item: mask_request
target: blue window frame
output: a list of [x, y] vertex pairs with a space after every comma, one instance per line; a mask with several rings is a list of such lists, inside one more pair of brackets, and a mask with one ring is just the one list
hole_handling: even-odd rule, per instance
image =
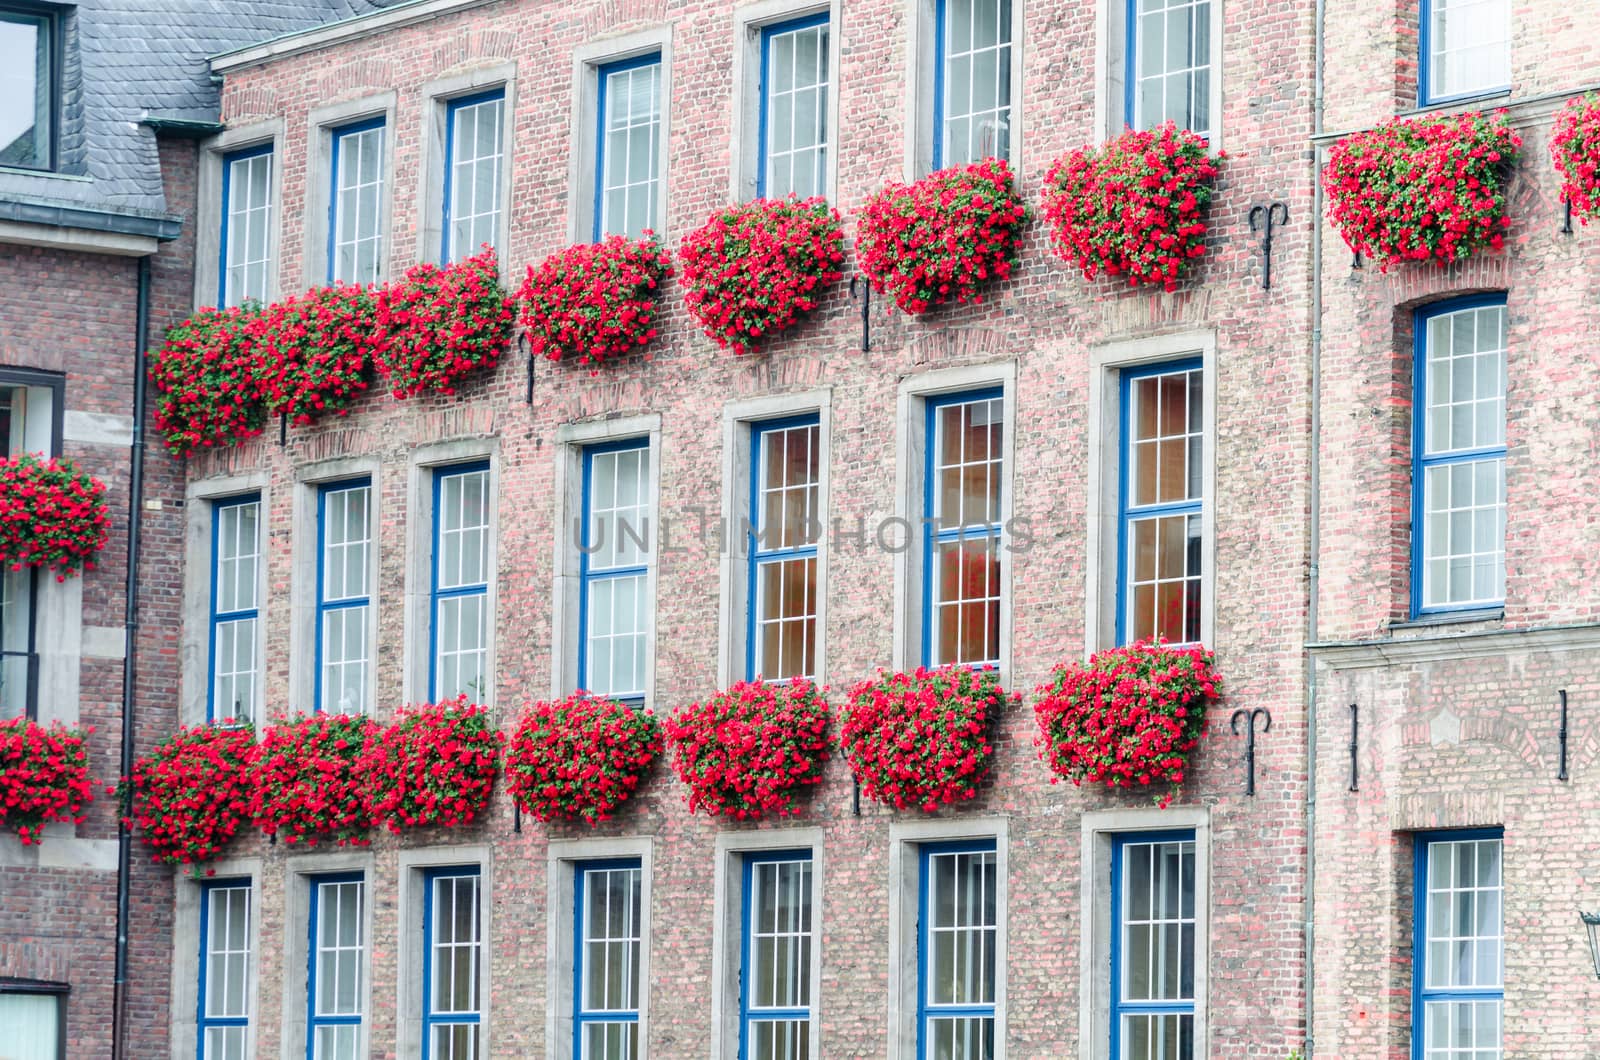
[[365, 887], [363, 874], [359, 872], [309, 876], [310, 904], [308, 954], [307, 1060], [359, 1060], [365, 993]]
[[372, 493], [370, 477], [322, 485], [318, 491], [318, 546], [315, 709], [359, 714], [367, 709], [372, 657], [368, 644], [371, 606]]
[[212, 502], [212, 549], [208, 665], [208, 721], [221, 723], [252, 722], [256, 719], [258, 689], [259, 591], [259, 567], [261, 560], [261, 495], [249, 494]]
[[925, 431], [922, 617], [922, 661], [929, 666], [957, 663], [992, 667], [1000, 663], [1002, 512], [1004, 481], [1005, 407], [1000, 387], [926, 399]]
[[643, 958], [643, 870], [638, 858], [576, 863], [574, 887], [574, 1060], [603, 1060], [637, 1055], [642, 1033], [639, 1024], [640, 975]]
[[1511, 0], [1420, 0], [1418, 105], [1426, 106], [1507, 91], [1510, 87]]
[[1504, 603], [1505, 572], [1506, 364], [1506, 304], [1504, 294], [1452, 300], [1418, 310], [1415, 326], [1413, 433], [1412, 615], [1497, 607]]
[[818, 540], [822, 534], [820, 496], [820, 417], [815, 413], [752, 425], [748, 591], [749, 607], [746, 661], [747, 679], [787, 680], [796, 677], [815, 678], [818, 601]]
[[1011, 0], [937, 0], [935, 26], [934, 99], [932, 164], [934, 169], [976, 162], [988, 157], [1009, 158], [1012, 99], [1012, 21]]
[[1116, 1060], [1193, 1060], [1195, 1053], [1196, 855], [1193, 830], [1156, 833], [1132, 833], [1113, 837], [1112, 881], [1111, 1000], [1110, 1056]]
[[826, 174], [831, 141], [829, 118], [829, 14], [825, 12], [766, 26], [761, 29], [760, 117], [758, 135], [757, 196], [778, 198], [791, 194], [806, 197], [826, 194]]
[[1201, 360], [1191, 359], [1123, 371], [1121, 389], [1117, 643], [1159, 639], [1172, 643], [1195, 643], [1201, 639], [1202, 620], [1204, 497], [1204, 386]]
[[482, 938], [481, 933], [481, 875], [478, 866], [457, 866], [426, 871], [423, 917], [423, 1060], [478, 1060], [481, 1013]]
[[465, 693], [473, 702], [487, 702], [487, 655], [492, 621], [488, 612], [490, 472], [488, 461], [436, 469], [433, 484], [434, 537], [432, 553], [429, 696], [435, 701]]
[[805, 1060], [811, 1056], [811, 1028], [813, 996], [812, 960], [815, 943], [812, 895], [812, 854], [810, 850], [751, 853], [744, 857], [742, 889], [743, 924], [740, 985], [740, 1060]]
[[222, 159], [222, 210], [219, 246], [218, 306], [234, 306], [252, 301], [265, 304], [270, 292], [272, 265], [271, 246], [273, 145], [269, 143], [224, 155]]
[[383, 233], [384, 157], [385, 119], [378, 117], [333, 129], [328, 236], [328, 281], [367, 284], [379, 281], [383, 274]]
[[1003, 971], [998, 964], [998, 920], [1000, 903], [997, 847], [994, 839], [922, 844], [919, 849], [917, 1043], [919, 1060], [989, 1060], [994, 1054], [997, 978]]
[[1498, 1060], [1502, 1055], [1502, 1018], [1504, 987], [1503, 831], [1497, 828], [1419, 834], [1415, 838], [1415, 885], [1412, 1056], [1417, 1060]]
[[1127, 124], [1136, 129], [1151, 129], [1170, 119], [1179, 127], [1209, 138], [1213, 131], [1212, 98], [1214, 75], [1212, 67], [1212, 0], [1128, 0], [1124, 105]]
[[500, 221], [504, 159], [504, 87], [447, 102], [441, 260], [446, 263], [477, 254], [482, 245], [496, 246]]
[[655, 52], [599, 66], [595, 169], [594, 238], [598, 242], [604, 235], [619, 234], [637, 238], [646, 230], [658, 229], [657, 207], [660, 178], [662, 99], [662, 54]]
[[580, 542], [580, 589], [578, 682], [581, 689], [627, 702], [642, 703], [645, 697], [650, 598], [651, 534], [650, 447], [648, 438], [636, 438], [587, 447], [583, 452], [582, 531]]
[[249, 1053], [250, 966], [251, 958], [251, 883], [249, 879], [211, 880], [201, 884], [199, 966], [197, 1001], [197, 1038], [198, 1060], [247, 1060]]

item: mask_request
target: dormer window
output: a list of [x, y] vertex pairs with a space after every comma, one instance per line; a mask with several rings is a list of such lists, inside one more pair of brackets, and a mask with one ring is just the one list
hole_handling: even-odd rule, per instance
[[53, 15], [41, 7], [0, 5], [0, 167], [48, 170], [54, 167], [57, 21]]

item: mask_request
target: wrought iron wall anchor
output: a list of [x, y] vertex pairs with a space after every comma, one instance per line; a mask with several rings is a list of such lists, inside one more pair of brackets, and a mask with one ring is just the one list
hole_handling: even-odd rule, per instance
[[1350, 781], [1348, 791], [1355, 792], [1359, 790], [1358, 781], [1358, 705], [1354, 703], [1349, 705], [1351, 730], [1349, 750], [1350, 760]]
[[1352, 261], [1352, 270], [1358, 270], [1363, 268], [1363, 260], [1360, 251], [1354, 251]]
[[1262, 259], [1262, 290], [1269, 290], [1271, 286], [1271, 253], [1273, 227], [1287, 224], [1289, 215], [1286, 203], [1279, 201], [1274, 201], [1268, 204], [1251, 206], [1248, 216], [1251, 233], [1262, 231], [1261, 249]]
[[522, 814], [520, 804], [513, 800], [513, 830], [515, 834], [521, 834], [522, 830]]
[[1244, 758], [1247, 776], [1245, 794], [1252, 797], [1255, 793], [1255, 740], [1257, 733], [1255, 723], [1258, 718], [1264, 719], [1264, 724], [1259, 731], [1264, 734], [1270, 731], [1271, 723], [1271, 713], [1265, 708], [1258, 708], [1247, 710], [1242, 708], [1235, 711], [1231, 718], [1230, 727], [1235, 736], [1240, 733], [1239, 720], [1246, 719], [1246, 748]]
[[864, 276], [857, 274], [850, 278], [848, 289], [851, 300], [859, 305], [859, 309], [862, 327], [862, 352], [870, 352], [870, 327], [871, 283]]
[[519, 349], [527, 351], [527, 365], [525, 403], [531, 406], [533, 402], [535, 383], [535, 356], [529, 347], [525, 331], [518, 338]]
[[1560, 232], [1563, 234], [1573, 234], [1574, 230], [1572, 220], [1572, 205], [1569, 199], [1564, 202], [1564, 222]]
[[288, 419], [287, 413], [280, 413], [279, 436], [278, 444], [281, 448], [286, 447]]
[[1568, 704], [1567, 691], [1563, 688], [1559, 693], [1561, 713], [1558, 733], [1559, 757], [1558, 780], [1565, 782], [1569, 780], [1568, 763]]

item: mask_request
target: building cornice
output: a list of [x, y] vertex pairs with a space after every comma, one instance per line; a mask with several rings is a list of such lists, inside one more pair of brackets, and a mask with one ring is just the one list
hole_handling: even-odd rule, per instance
[[1356, 640], [1307, 644], [1307, 649], [1320, 666], [1333, 670], [1360, 669], [1395, 665], [1402, 666], [1530, 652], [1600, 651], [1600, 623], [1507, 630], [1503, 629], [1380, 640]]
[[457, 12], [487, 5], [499, 0], [407, 0], [388, 7], [340, 21], [281, 35], [259, 43], [217, 54], [209, 58], [210, 68], [214, 74], [226, 74], [265, 64], [288, 57], [367, 38]]

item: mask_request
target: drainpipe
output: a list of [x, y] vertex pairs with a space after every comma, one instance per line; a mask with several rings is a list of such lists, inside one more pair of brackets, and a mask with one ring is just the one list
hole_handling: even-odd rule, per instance
[[[130, 486], [125, 597], [125, 631], [121, 718], [121, 755], [120, 776], [125, 777], [132, 773], [135, 749], [134, 713], [137, 633], [139, 624], [137, 591], [144, 481], [144, 431], [147, 397], [147, 356], [151, 275], [149, 255], [138, 258], [132, 440], [130, 447]], [[124, 793], [119, 805], [116, 923], [112, 1040], [112, 1060], [126, 1058], [125, 1017], [127, 1002], [128, 938], [131, 873], [131, 832], [122, 819], [129, 813], [131, 793]]]
[[[1308, 604], [1306, 644], [1317, 643], [1320, 582], [1321, 471], [1320, 467], [1323, 311], [1322, 300], [1323, 268], [1322, 230], [1323, 194], [1320, 176], [1324, 149], [1317, 140], [1312, 153], [1311, 305], [1311, 394], [1309, 474]], [[1304, 939], [1305, 951], [1305, 1060], [1312, 1060], [1314, 1052], [1315, 927], [1316, 835], [1317, 691], [1315, 658], [1306, 650], [1306, 759], [1307, 769], [1305, 907]], [[1325, 0], [1316, 0], [1314, 34], [1314, 134], [1319, 137], [1324, 132]]]

